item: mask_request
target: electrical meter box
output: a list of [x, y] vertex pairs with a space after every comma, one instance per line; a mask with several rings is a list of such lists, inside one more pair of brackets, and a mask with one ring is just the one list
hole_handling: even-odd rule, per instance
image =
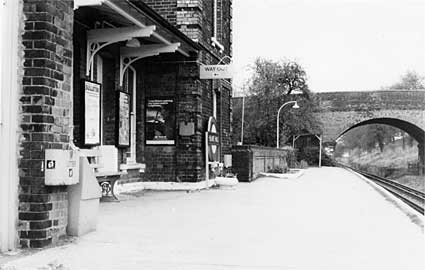
[[71, 185], [79, 183], [79, 163], [78, 152], [74, 150], [45, 149], [45, 185], [57, 186], [62, 185]]

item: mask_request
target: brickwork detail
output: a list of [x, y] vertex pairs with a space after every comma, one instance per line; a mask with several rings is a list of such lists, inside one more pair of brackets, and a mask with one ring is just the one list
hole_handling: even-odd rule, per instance
[[162, 1], [154, 0], [144, 0], [143, 2], [150, 6], [153, 9], [164, 18], [169, 22], [175, 26], [176, 24], [176, 13], [178, 5], [179, 0], [160, 0]]
[[[148, 0], [143, 1], [182, 32], [194, 41], [199, 42], [215, 53], [219, 53], [218, 48], [214, 48], [211, 44], [211, 37], [213, 37], [213, 23], [214, 19], [213, 6], [213, 0], [170, 0], [166, 1]], [[217, 29], [216, 38], [224, 47], [223, 55], [232, 55], [231, 47], [232, 45], [232, 0], [217, 0]]]
[[66, 187], [45, 187], [44, 182], [43, 162], [45, 149], [65, 149], [69, 148], [71, 112], [72, 48], [73, 1], [54, 1], [24, 0], [25, 30], [23, 37], [23, 43], [25, 50], [25, 55], [23, 83], [23, 91], [21, 99], [22, 122], [21, 126], [25, 139], [22, 144], [20, 167], [19, 224], [20, 243], [22, 247], [44, 247], [65, 233], [67, 221], [67, 196]]
[[[212, 96], [213, 86], [210, 80], [199, 80], [199, 66], [198, 61], [205, 63], [217, 63], [217, 57], [213, 55], [214, 49], [210, 47], [211, 51], [206, 50], [195, 56], [188, 58], [178, 54], [163, 54], [150, 58], [146, 58], [132, 64], [137, 71], [136, 131], [136, 153], [137, 162], [146, 164], [146, 169], [143, 177], [143, 181], [170, 181], [193, 182], [205, 179], [204, 136], [208, 119], [212, 114]], [[200, 37], [205, 30], [200, 26], [206, 25], [204, 12], [211, 12], [211, 1], [201, 0], [174, 0], [154, 1], [146, 0], [145, 3], [178, 28], [187, 27], [184, 33], [193, 39]], [[146, 145], [145, 130], [145, 120], [146, 100], [151, 97], [174, 97], [176, 116], [175, 145]], [[99, 55], [105, 54], [103, 62], [103, 109], [108, 108], [103, 117], [103, 128], [102, 139], [104, 144], [115, 144], [115, 137], [116, 97], [110, 94], [119, 88], [117, 84], [118, 60], [114, 55], [118, 55], [119, 44], [114, 44], [102, 49]], [[84, 78], [85, 74], [85, 33], [87, 29], [82, 25], [76, 23], [74, 33], [75, 37], [74, 44], [75, 55], [74, 62], [74, 73], [79, 76], [74, 81], [74, 120], [75, 128], [74, 137], [76, 145], [81, 146], [81, 139], [78, 131], [83, 116], [79, 115], [80, 107], [79, 102], [81, 93], [79, 78]], [[226, 88], [218, 84], [214, 86], [219, 94], [218, 105], [224, 108], [217, 112], [220, 116], [219, 123], [223, 145], [222, 154], [230, 153], [230, 119], [228, 115], [232, 109], [223, 106], [230, 106], [231, 90], [230, 83]], [[195, 134], [191, 136], [178, 136], [179, 122], [193, 122], [195, 126]], [[77, 13], [78, 21], [90, 27], [95, 24], [91, 19]], [[119, 159], [120, 163], [127, 149], [123, 148], [120, 152]], [[209, 10], [204, 10], [207, 5]]]
[[321, 93], [316, 95], [315, 97], [319, 110], [315, 114], [318, 120], [323, 123], [324, 142], [331, 142], [337, 139], [343, 132], [352, 127], [366, 121], [380, 121], [372, 119], [393, 119], [392, 122], [388, 122], [387, 124], [399, 125], [400, 120], [406, 123], [398, 128], [402, 128], [420, 141], [424, 139], [425, 123], [425, 118], [423, 117], [425, 112], [425, 91], [411, 91], [404, 90], [400, 91], [355, 92], [343, 92]]

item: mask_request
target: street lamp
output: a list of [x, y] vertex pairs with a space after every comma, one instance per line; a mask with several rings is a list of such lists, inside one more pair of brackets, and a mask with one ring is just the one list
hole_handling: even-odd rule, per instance
[[297, 109], [299, 108], [297, 101], [289, 101], [285, 103], [279, 108], [277, 115], [277, 122], [276, 120], [277, 126], [276, 132], [277, 136], [276, 141], [277, 142], [276, 147], [277, 148], [279, 148], [279, 116], [281, 109], [285, 106], [289, 104], [294, 104], [292, 108]]

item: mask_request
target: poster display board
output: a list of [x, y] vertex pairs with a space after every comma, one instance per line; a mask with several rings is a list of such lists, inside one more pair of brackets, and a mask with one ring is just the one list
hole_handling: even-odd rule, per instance
[[84, 145], [100, 145], [100, 120], [101, 92], [101, 84], [83, 79], [82, 82], [82, 88], [84, 92], [83, 97], [83, 109], [84, 107], [82, 131], [84, 141]]
[[148, 98], [146, 102], [146, 144], [149, 145], [175, 145], [175, 109], [174, 100], [171, 98]]
[[118, 131], [116, 133], [118, 137], [117, 140], [117, 147], [130, 147], [130, 95], [127, 93], [122, 91], [118, 91], [118, 99], [117, 97], [118, 104], [117, 109], [118, 107], [117, 114], [117, 127]]

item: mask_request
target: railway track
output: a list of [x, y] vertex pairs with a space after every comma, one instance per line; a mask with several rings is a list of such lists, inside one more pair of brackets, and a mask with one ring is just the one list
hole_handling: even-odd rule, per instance
[[425, 193], [419, 191], [398, 183], [392, 180], [377, 176], [348, 166], [343, 164], [338, 163], [337, 166], [347, 168], [360, 174], [373, 181], [377, 184], [381, 186], [402, 200], [407, 204], [420, 213], [424, 216]]

